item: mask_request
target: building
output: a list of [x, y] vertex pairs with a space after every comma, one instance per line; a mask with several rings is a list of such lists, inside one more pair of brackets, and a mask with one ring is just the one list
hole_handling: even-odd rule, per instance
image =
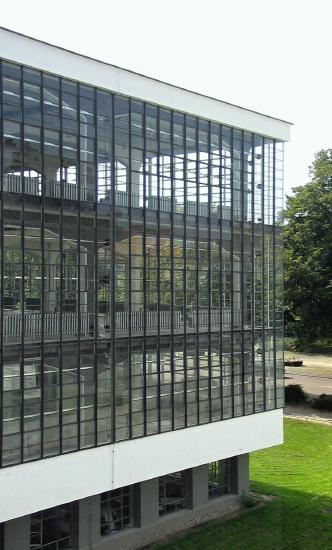
[[234, 505], [248, 488], [248, 452], [282, 443], [283, 371], [282, 330], [282, 260], [281, 223], [283, 164], [283, 142], [289, 139], [289, 123], [204, 96], [0, 28], [1, 84], [1, 225], [0, 242], [1, 340], [0, 495], [1, 549], [10, 550], [120, 548], [151, 533], [165, 530], [209, 510]]

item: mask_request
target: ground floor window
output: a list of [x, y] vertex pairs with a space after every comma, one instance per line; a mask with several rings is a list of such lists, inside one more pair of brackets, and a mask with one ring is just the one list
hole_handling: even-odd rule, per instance
[[209, 466], [209, 498], [214, 498], [235, 492], [234, 469], [234, 459], [230, 459], [222, 460], [210, 463]]
[[111, 534], [133, 526], [133, 486], [127, 486], [107, 492], [101, 494], [101, 536], [106, 536]]
[[74, 504], [71, 503], [40, 511], [31, 515], [30, 544], [30, 550], [63, 550], [68, 549], [72, 550], [76, 548], [74, 540]]
[[184, 472], [178, 472], [166, 475], [159, 478], [159, 515], [162, 516], [186, 508], [186, 500], [185, 479]]

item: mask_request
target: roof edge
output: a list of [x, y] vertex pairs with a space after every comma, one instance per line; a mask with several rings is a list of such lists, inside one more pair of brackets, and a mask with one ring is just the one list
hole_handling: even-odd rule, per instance
[[266, 114], [259, 111], [223, 100], [219, 98], [180, 86], [145, 74], [110, 63], [106, 61], [89, 56], [78, 52], [34, 37], [2, 26], [0, 26], [0, 30], [8, 32], [34, 41], [63, 51], [74, 55], [83, 58], [117, 69], [119, 69], [128, 73], [132, 74], [175, 88], [204, 98], [209, 99], [234, 107], [274, 120], [288, 124], [292, 126], [293, 123], [284, 119]]

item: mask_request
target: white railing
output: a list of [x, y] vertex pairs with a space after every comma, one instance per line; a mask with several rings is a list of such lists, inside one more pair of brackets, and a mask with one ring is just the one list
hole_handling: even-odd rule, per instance
[[[44, 190], [45, 196], [61, 199], [61, 191], [63, 199], [77, 201], [79, 187], [77, 183], [55, 182], [46, 182]], [[240, 221], [242, 217], [242, 213], [240, 209], [233, 209], [232, 215], [230, 206], [222, 206], [218, 203], [211, 203], [210, 208], [212, 217], [220, 218], [229, 221], [233, 214], [233, 220]], [[171, 197], [160, 197], [151, 195], [147, 197], [146, 208], [150, 210], [165, 212], [172, 212], [172, 201]], [[121, 191], [115, 190], [115, 202], [116, 206], [129, 207], [129, 202], [133, 208], [140, 208], [140, 195], [136, 193], [129, 194], [125, 191]], [[4, 175], [3, 186], [3, 191], [21, 194], [23, 191], [22, 179], [20, 175], [8, 174]], [[185, 211], [187, 215], [197, 215], [205, 217], [209, 216], [209, 203], [198, 203], [194, 201], [186, 201]], [[25, 194], [36, 195], [41, 196], [42, 185], [38, 177], [23, 177]], [[93, 200], [93, 189], [89, 191], [88, 187], [80, 186], [80, 201]], [[100, 203], [111, 203], [111, 191], [107, 189], [104, 197], [100, 198]], [[183, 213], [184, 207], [178, 205], [177, 200], [173, 199], [173, 212]], [[246, 220], [246, 213], [244, 217]]]
[[[158, 210], [158, 209], [163, 212], [171, 212], [172, 210], [172, 199], [169, 197], [162, 197], [152, 196], [152, 195], [147, 197], [148, 201], [147, 202], [147, 208], [151, 210]], [[173, 199], [173, 212], [176, 212], [177, 205], [177, 201]]]
[[[222, 319], [219, 310], [200, 309], [198, 314], [194, 311], [188, 312], [185, 316], [180, 310], [173, 313], [166, 311], [157, 312], [151, 311], [122, 312], [115, 312], [115, 334], [128, 333], [130, 329], [132, 333], [141, 333], [145, 331], [149, 333], [157, 333], [159, 323], [160, 333], [170, 333], [172, 326], [175, 333], [183, 333], [185, 324], [187, 330], [206, 330], [210, 327], [212, 331], [220, 331], [220, 324], [222, 329], [229, 329], [231, 325], [231, 311], [227, 309], [222, 310]], [[26, 338], [40, 338], [42, 331], [42, 313], [25, 312], [23, 317], [20, 311], [5, 311], [4, 316], [3, 334], [5, 339], [13, 339], [21, 337], [23, 329]], [[61, 317], [59, 313], [45, 313], [43, 317], [43, 328], [45, 337], [58, 336], [61, 328], [63, 336], [74, 336], [78, 335], [79, 319], [78, 313], [63, 313]], [[98, 314], [98, 330], [100, 335], [110, 333], [111, 323], [111, 314]], [[88, 335], [90, 324], [94, 325], [94, 314], [80, 313], [80, 335]], [[240, 327], [240, 310], [235, 310], [233, 316], [233, 327]]]
[[[22, 334], [22, 329], [24, 329], [24, 336], [28, 338], [40, 338], [42, 331], [42, 317], [41, 313], [26, 313], [22, 316], [21, 312], [4, 312], [4, 318], [3, 331], [5, 339], [19, 338]], [[60, 313], [45, 313], [43, 317], [44, 319], [44, 333], [45, 337], [50, 336], [55, 336], [59, 335], [61, 326], [63, 336], [72, 336], [77, 335], [79, 324], [79, 317], [77, 313], [64, 313], [60, 319]], [[81, 336], [89, 333], [89, 313], [81, 313], [80, 330]]]
[[[217, 309], [210, 309], [212, 310], [207, 309], [200, 309], [198, 314], [194, 312], [187, 314], [187, 324], [192, 328], [208, 328], [210, 324], [211, 330], [218, 330], [220, 327], [225, 328], [230, 328], [232, 323], [231, 310], [228, 308], [222, 309], [222, 313], [220, 316], [220, 311]], [[234, 328], [239, 327], [240, 323], [240, 310], [234, 310], [233, 315], [233, 324]]]
[[[173, 332], [183, 332], [185, 324], [187, 330], [206, 330], [210, 327], [212, 331], [219, 331], [221, 326], [222, 329], [230, 329], [232, 319], [230, 309], [223, 309], [221, 317], [219, 310], [200, 309], [198, 315], [196, 311], [190, 311], [185, 315], [180, 310], [172, 313], [168, 311], [161, 311], [158, 318], [158, 312], [144, 311], [130, 312], [115, 312], [115, 332], [118, 333], [138, 332], [142, 333], [144, 330], [149, 333], [156, 333], [158, 329], [158, 320], [159, 322], [160, 332], [169, 333], [173, 324]], [[99, 330], [101, 333], [110, 331], [111, 323], [111, 318], [110, 314], [99, 314]], [[235, 329], [240, 326], [240, 310], [234, 310], [233, 319], [233, 325]]]
[[[121, 191], [115, 190], [115, 205], [118, 206], [129, 207], [129, 202], [132, 207], [139, 208], [139, 195], [135, 193], [128, 193], [125, 191]], [[112, 194], [110, 188], [105, 192], [105, 196], [100, 198], [100, 203], [106, 203], [111, 204], [112, 200]], [[131, 201], [128, 200], [130, 196]]]
[[197, 215], [197, 212], [199, 216], [208, 217], [209, 213], [209, 205], [206, 203], [198, 203], [194, 201], [187, 201], [186, 204], [186, 214], [189, 215]]
[[[138, 311], [130, 314], [127, 312], [115, 312], [115, 327], [116, 332], [128, 332], [130, 327], [132, 332], [143, 332], [144, 328], [149, 332], [158, 330], [158, 312], [147, 311], [144, 315], [144, 312]], [[170, 332], [172, 325], [172, 316], [171, 312], [165, 311], [160, 311], [159, 316], [160, 330]], [[174, 331], [178, 331], [183, 325], [182, 315], [180, 311], [173, 313], [173, 327]]]
[[139, 207], [139, 195], [134, 193], [130, 194], [124, 191], [115, 191], [115, 205], [120, 206], [129, 207], [129, 196], [131, 200], [131, 206], [136, 208]]
[[32, 177], [25, 177], [22, 179], [20, 175], [8, 174], [4, 175], [3, 182], [3, 190], [7, 192], [23, 194], [23, 180], [24, 182], [24, 190], [25, 194], [36, 195], [40, 195], [41, 184], [38, 178]]
[[[63, 199], [77, 201], [79, 197], [79, 188], [77, 184], [73, 184], [56, 182], [46, 183], [45, 190], [45, 195], [48, 196], [60, 199], [61, 195], [61, 187], [62, 189], [62, 195]], [[87, 188], [81, 186], [80, 191], [80, 201], [87, 201]]]

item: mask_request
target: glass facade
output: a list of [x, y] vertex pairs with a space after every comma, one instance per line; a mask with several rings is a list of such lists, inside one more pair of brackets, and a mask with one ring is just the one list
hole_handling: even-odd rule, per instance
[[283, 146], [281, 142], [48, 74], [3, 61], [0, 66], [1, 75], [0, 299], [0, 451], [1, 467], [123, 440], [269, 410], [283, 405], [282, 319], [282, 236], [281, 231]]
[[236, 467], [236, 459], [232, 458], [210, 463], [208, 473], [209, 498], [211, 499], [226, 495], [226, 494], [235, 493], [236, 491], [236, 475], [235, 471]]
[[77, 513], [75, 513], [75, 503], [70, 503], [33, 513], [30, 520], [30, 550], [72, 550], [77, 547], [76, 543], [75, 520]]
[[127, 486], [107, 492], [101, 493], [101, 503], [100, 532], [101, 536], [106, 536], [134, 526], [133, 495], [133, 486]]
[[163, 476], [159, 478], [159, 516], [163, 516], [169, 514], [174, 513], [186, 508], [186, 504], [187, 497], [185, 471], [180, 471]]

